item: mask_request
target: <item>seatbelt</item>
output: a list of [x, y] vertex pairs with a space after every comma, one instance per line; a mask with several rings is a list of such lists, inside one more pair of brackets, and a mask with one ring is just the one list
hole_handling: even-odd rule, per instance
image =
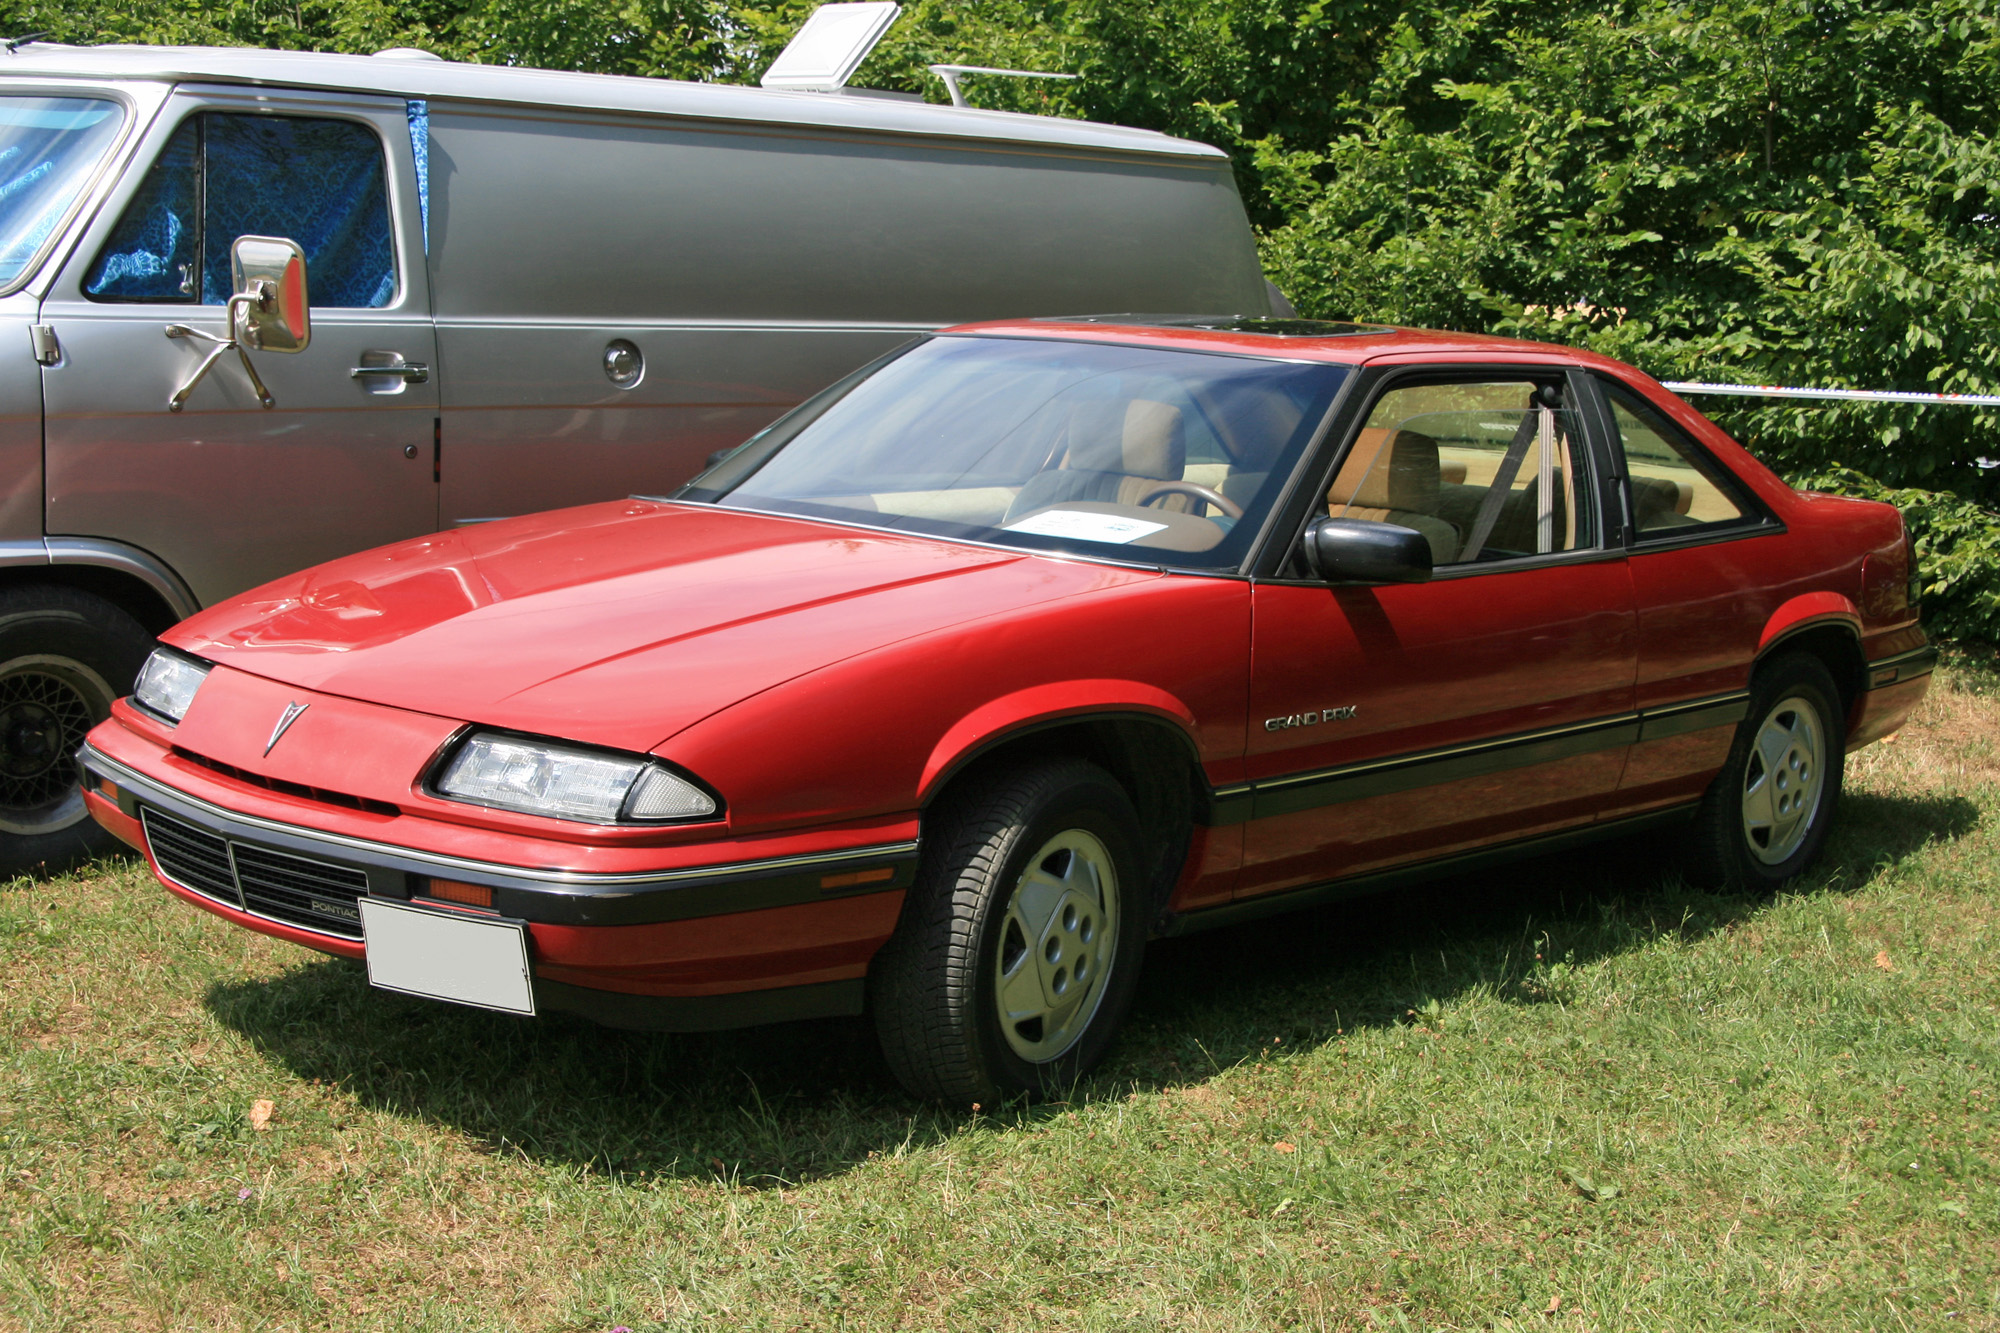
[[1538, 484], [1537, 551], [1540, 555], [1554, 550], [1554, 516], [1555, 504], [1554, 481], [1555, 419], [1553, 408], [1538, 404]]
[[1482, 502], [1459, 558], [1460, 563], [1475, 561], [1494, 526], [1530, 443], [1535, 438], [1539, 425], [1538, 415], [1532, 412], [1526, 413], [1497, 469], [1492, 484]]

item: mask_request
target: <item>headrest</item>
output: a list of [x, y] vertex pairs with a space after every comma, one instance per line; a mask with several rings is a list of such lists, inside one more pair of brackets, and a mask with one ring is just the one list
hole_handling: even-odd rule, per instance
[[1392, 432], [1382, 429], [1362, 430], [1327, 495], [1329, 508], [1347, 507], [1434, 513], [1438, 504], [1440, 480], [1439, 449], [1434, 437], [1407, 430]]
[[1080, 405], [1071, 418], [1068, 456], [1064, 466], [1070, 470], [1105, 472], [1151, 479], [1181, 479], [1185, 468], [1185, 437], [1181, 410], [1168, 404], [1145, 398], [1126, 401], [1102, 400]]

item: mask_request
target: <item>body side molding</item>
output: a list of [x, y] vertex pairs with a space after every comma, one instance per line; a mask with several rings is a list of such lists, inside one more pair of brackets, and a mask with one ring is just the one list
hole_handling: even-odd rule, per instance
[[1277, 776], [1209, 790], [1207, 825], [1220, 826], [1450, 782], [1741, 722], [1747, 711], [1749, 692], [1736, 691], [1558, 727], [1509, 735], [1459, 746], [1383, 757], [1338, 767]]

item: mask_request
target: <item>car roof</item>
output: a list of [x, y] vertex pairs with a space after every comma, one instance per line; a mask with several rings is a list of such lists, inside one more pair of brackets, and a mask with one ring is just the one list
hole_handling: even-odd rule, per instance
[[121, 45], [79, 46], [34, 42], [0, 57], [0, 75], [59, 80], [138, 80], [340, 90], [420, 99], [443, 98], [589, 110], [665, 114], [679, 117], [1020, 142], [1156, 156], [1227, 159], [1220, 149], [1146, 130], [1079, 120], [953, 107], [891, 97], [769, 90], [743, 86], [474, 64], [434, 59], [263, 50], [258, 48]]
[[1556, 360], [1634, 374], [1632, 367], [1575, 347], [1476, 334], [1418, 329], [1388, 325], [1272, 317], [1126, 314], [1000, 320], [953, 326], [942, 333], [1096, 341], [1356, 365], [1391, 359], [1475, 360], [1485, 356], [1518, 359]]

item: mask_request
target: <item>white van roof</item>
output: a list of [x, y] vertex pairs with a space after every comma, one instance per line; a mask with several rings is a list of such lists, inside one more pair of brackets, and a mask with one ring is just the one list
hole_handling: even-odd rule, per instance
[[838, 94], [774, 91], [750, 87], [416, 59], [266, 50], [257, 48], [119, 45], [75, 46], [36, 42], [0, 56], [0, 77], [221, 83], [290, 88], [328, 88], [409, 98], [444, 98], [590, 110], [651, 113], [684, 117], [1032, 143], [1140, 154], [1224, 158], [1220, 149], [1150, 131], [1095, 122], [935, 105], [908, 100]]

